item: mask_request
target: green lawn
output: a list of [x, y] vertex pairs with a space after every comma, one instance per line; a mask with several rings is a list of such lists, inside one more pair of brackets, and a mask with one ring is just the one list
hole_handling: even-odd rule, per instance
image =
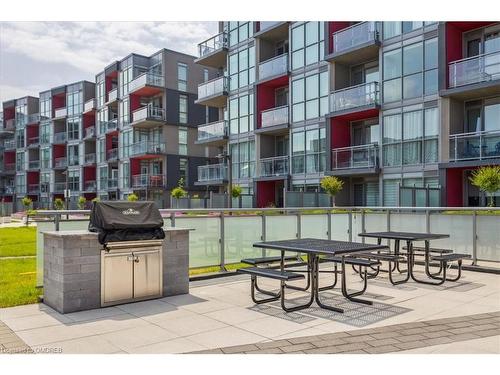
[[36, 227], [13, 227], [9, 228], [0, 228], [0, 257], [13, 256], [32, 256], [36, 255]]
[[36, 303], [38, 299], [38, 296], [42, 294], [42, 289], [36, 288], [36, 258], [29, 258], [27, 259], [8, 259], [0, 260], [0, 308], [25, 304]]

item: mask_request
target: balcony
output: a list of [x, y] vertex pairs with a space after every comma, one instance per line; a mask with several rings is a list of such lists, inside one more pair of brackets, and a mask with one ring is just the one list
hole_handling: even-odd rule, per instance
[[4, 129], [5, 131], [14, 132], [15, 130], [15, 121], [14, 119], [4, 120]]
[[222, 32], [210, 38], [203, 42], [198, 44], [198, 48], [199, 58], [194, 61], [197, 63], [206, 66], [216, 68], [220, 68], [226, 65], [226, 61], [228, 48], [228, 37], [226, 32]]
[[105, 123], [106, 132], [109, 133], [114, 132], [118, 130], [118, 120], [119, 119], [115, 118]]
[[275, 157], [265, 158], [259, 160], [259, 168], [260, 166], [259, 176], [268, 179], [276, 178], [277, 177], [282, 178], [286, 178], [289, 173], [289, 160], [288, 156], [279, 156]]
[[500, 158], [500, 131], [488, 131], [458, 134], [450, 135], [449, 140], [449, 148], [450, 152], [449, 157], [450, 162], [456, 162], [472, 160], [485, 160], [489, 159]]
[[141, 156], [150, 157], [156, 157], [165, 153], [165, 143], [161, 142], [141, 141], [142, 142], [137, 142], [131, 145], [130, 146], [130, 156], [133, 157]]
[[110, 90], [108, 93], [108, 98], [107, 103], [109, 104], [114, 102], [118, 100], [118, 88], [117, 88]]
[[148, 105], [136, 110], [132, 114], [132, 121], [131, 125], [138, 128], [148, 128], [157, 127], [165, 122], [165, 112], [163, 108]]
[[259, 76], [259, 82], [265, 81], [270, 79], [279, 77], [288, 74], [288, 54], [285, 53], [272, 58], [260, 63], [258, 68]]
[[274, 132], [285, 129], [288, 129], [289, 125], [289, 110], [288, 105], [279, 107], [273, 108], [267, 110], [261, 111], [261, 127], [255, 131], [258, 133], [267, 132]]
[[96, 109], [96, 99], [90, 99], [84, 103], [84, 108], [83, 113], [87, 113], [92, 111]]
[[379, 97], [379, 87], [378, 82], [370, 82], [342, 89], [335, 91], [330, 94], [330, 112], [332, 116], [337, 116], [349, 113], [359, 112], [366, 110], [379, 108], [380, 104]]
[[377, 173], [378, 171], [378, 144], [369, 144], [332, 149], [331, 170], [331, 174], [338, 175], [366, 174]]
[[223, 164], [213, 164], [209, 165], [198, 166], [198, 179], [195, 183], [195, 185], [220, 185], [226, 183], [227, 179], [227, 165]]
[[31, 148], [35, 148], [39, 146], [40, 145], [39, 138], [40, 137], [32, 137], [28, 139], [28, 147]]
[[54, 133], [53, 138], [53, 143], [56, 144], [61, 144], [66, 143], [67, 139], [67, 133], [65, 132], [61, 132], [57, 133]]
[[28, 194], [38, 194], [40, 191], [40, 185], [38, 184], [29, 184], [28, 187]]
[[40, 169], [40, 161], [38, 160], [33, 160], [28, 162], [28, 169], [31, 170], [36, 170]]
[[51, 164], [50, 159], [41, 159], [41, 169], [51, 169]]
[[288, 22], [284, 21], [259, 21], [259, 30], [254, 35], [255, 38], [259, 38], [274, 42], [288, 39]]
[[61, 108], [59, 108], [54, 110], [54, 119], [58, 119], [65, 118], [67, 115], [67, 108], [65, 107]]
[[448, 71], [449, 89], [439, 93], [445, 96], [453, 96], [463, 100], [485, 97], [500, 94], [500, 87], [499, 83], [500, 77], [500, 51], [480, 55], [456, 61], [449, 64]]
[[4, 150], [15, 150], [16, 148], [16, 143], [14, 139], [10, 139], [12, 140], [8, 140], [4, 141]]
[[96, 136], [95, 127], [96, 126], [86, 127], [85, 130], [84, 139], [90, 139], [95, 137]]
[[222, 120], [215, 122], [198, 126], [198, 135], [196, 143], [199, 144], [205, 144], [209, 143], [215, 146], [221, 145], [225, 143], [228, 137], [228, 132], [227, 121]]
[[39, 141], [41, 145], [49, 144], [50, 142], [50, 134], [46, 133], [47, 134], [41, 134]]
[[221, 76], [206, 82], [202, 83], [198, 85], [198, 99], [196, 100], [196, 104], [204, 105], [208, 106], [221, 108], [226, 106], [227, 101], [228, 89], [228, 80], [226, 76]]
[[95, 192], [97, 189], [97, 185], [95, 180], [91, 180], [93, 181], [86, 181], [84, 184], [84, 191], [87, 192]]
[[118, 188], [118, 179], [116, 178], [111, 178], [107, 179], [107, 188], [111, 190], [114, 190]]
[[57, 194], [63, 194], [65, 189], [66, 189], [66, 182], [55, 182], [53, 185], [53, 187], [52, 192]]
[[54, 168], [66, 168], [68, 164], [67, 159], [66, 157], [58, 157], [60, 158], [55, 158], [54, 163]]
[[68, 166], [78, 166], [79, 164], [79, 158], [76, 156], [70, 156], [68, 160]]
[[96, 163], [96, 155], [95, 153], [91, 153], [89, 154], [85, 154], [84, 157], [84, 165], [88, 166]]
[[113, 162], [118, 160], [118, 150], [119, 149], [115, 148], [107, 151], [107, 161], [109, 162]]
[[371, 59], [378, 56], [378, 50], [380, 45], [379, 34], [379, 23], [371, 21], [359, 23], [333, 33], [332, 35], [333, 51], [325, 58], [329, 61], [335, 61], [343, 64], [350, 65]]
[[145, 72], [134, 79], [129, 85], [129, 93], [132, 94], [145, 97], [153, 96], [163, 91], [165, 86], [164, 77], [160, 75], [149, 72]]
[[10, 174], [15, 173], [16, 169], [16, 164], [14, 163], [4, 163], [3, 168], [3, 170], [1, 171], [0, 172], [3, 172], [6, 174]]
[[132, 188], [162, 188], [165, 186], [166, 182], [165, 176], [160, 174], [158, 175], [144, 174], [136, 175], [132, 176]]
[[27, 122], [28, 125], [34, 124], [38, 124], [40, 121], [40, 114], [38, 113], [34, 113], [36, 114], [32, 114], [28, 115]]

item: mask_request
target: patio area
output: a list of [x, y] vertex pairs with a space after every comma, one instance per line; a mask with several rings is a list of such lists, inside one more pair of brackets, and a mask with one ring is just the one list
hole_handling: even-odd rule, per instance
[[[339, 305], [345, 310], [344, 314], [324, 310], [313, 305], [308, 309], [291, 313], [282, 312], [278, 302], [257, 306], [250, 299], [250, 279], [244, 276], [235, 276], [191, 282], [189, 294], [63, 315], [42, 304], [37, 304], [0, 309], [0, 351], [6, 352], [65, 353], [299, 353], [500, 353], [500, 292], [498, 275], [480, 272], [464, 271], [460, 281], [439, 286], [430, 286], [410, 282], [397, 286], [390, 285], [386, 274], [369, 282], [366, 298], [375, 302], [371, 306], [351, 302], [343, 298], [338, 289], [322, 292], [323, 301]], [[300, 304], [307, 295], [303, 292], [290, 290], [286, 295], [291, 304]], [[350, 287], [357, 289], [359, 277], [349, 271]], [[278, 282], [262, 280], [261, 286], [277, 290]], [[321, 285], [330, 284], [331, 274], [321, 274]], [[293, 282], [299, 286], [303, 281]]]

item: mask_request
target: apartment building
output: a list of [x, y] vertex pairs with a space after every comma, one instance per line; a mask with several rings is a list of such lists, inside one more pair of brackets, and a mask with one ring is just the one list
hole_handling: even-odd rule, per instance
[[[345, 182], [345, 188], [335, 201], [340, 205], [357, 205], [476, 206], [485, 204], [484, 197], [469, 181], [470, 173], [479, 165], [500, 164], [500, 22], [219, 22], [219, 34], [199, 44], [198, 64], [217, 69], [217, 76], [198, 86], [198, 102], [218, 109], [220, 120], [199, 126], [198, 142], [219, 148], [220, 152], [230, 156], [223, 161], [199, 168], [198, 184], [225, 187], [229, 178], [228, 165], [232, 163], [231, 180], [252, 195], [258, 207], [287, 204], [298, 196], [290, 192], [320, 192], [319, 182], [324, 175], [336, 175]], [[317, 199], [311, 205], [324, 203]]]

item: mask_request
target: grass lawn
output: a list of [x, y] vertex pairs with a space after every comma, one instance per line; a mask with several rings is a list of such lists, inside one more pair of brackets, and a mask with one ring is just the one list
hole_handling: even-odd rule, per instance
[[37, 303], [38, 296], [42, 294], [42, 289], [36, 289], [36, 258], [30, 258], [28, 259], [8, 259], [0, 260], [0, 308], [19, 305]]
[[32, 256], [36, 255], [36, 227], [10, 227], [8, 228], [0, 228], [0, 257], [13, 256]]

